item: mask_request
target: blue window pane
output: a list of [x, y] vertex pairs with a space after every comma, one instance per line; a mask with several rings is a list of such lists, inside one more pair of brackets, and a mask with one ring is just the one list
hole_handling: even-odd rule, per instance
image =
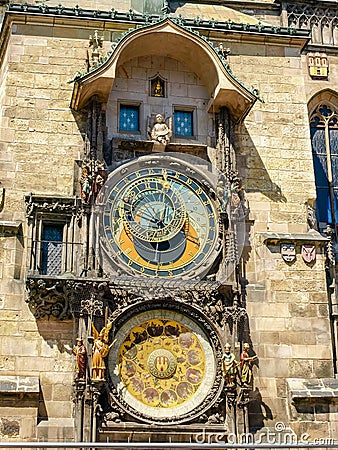
[[44, 225], [42, 235], [42, 242], [41, 265], [41, 273], [45, 275], [57, 275], [61, 273], [62, 255], [63, 225]]
[[126, 105], [121, 105], [120, 108], [120, 121], [119, 123], [120, 131], [139, 131], [139, 108], [138, 106]]
[[313, 153], [326, 155], [325, 140], [325, 132], [323, 128], [316, 128], [312, 127], [311, 129], [312, 147]]
[[329, 188], [319, 188], [317, 187], [316, 213], [318, 222], [331, 223], [332, 223], [332, 217], [331, 206], [330, 201]]
[[338, 224], [338, 188], [335, 187], [334, 190], [334, 200], [335, 216], [335, 223]]
[[338, 155], [338, 127], [329, 129], [330, 148], [332, 154]]
[[328, 187], [327, 169], [327, 165], [326, 156], [313, 154], [314, 168], [315, 172], [316, 186], [321, 188]]
[[174, 117], [174, 125], [175, 133], [176, 135], [185, 136], [193, 136], [193, 113], [190, 111], [183, 111], [175, 110]]
[[332, 172], [333, 181], [333, 185], [334, 187], [338, 187], [338, 155], [335, 155], [331, 154]]

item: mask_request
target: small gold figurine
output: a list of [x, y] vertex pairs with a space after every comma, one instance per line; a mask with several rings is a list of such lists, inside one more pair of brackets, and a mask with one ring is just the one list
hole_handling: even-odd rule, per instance
[[104, 358], [108, 356], [110, 348], [116, 342], [114, 341], [109, 347], [108, 343], [109, 339], [109, 332], [113, 324], [110, 321], [99, 333], [92, 322], [92, 328], [94, 336], [94, 341], [92, 361], [92, 381], [95, 382], [101, 381], [105, 381], [105, 371], [106, 367], [105, 363]]

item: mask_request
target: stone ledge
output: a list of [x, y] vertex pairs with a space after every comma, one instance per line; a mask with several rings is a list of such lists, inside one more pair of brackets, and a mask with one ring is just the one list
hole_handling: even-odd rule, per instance
[[300, 242], [315, 242], [326, 243], [330, 240], [326, 237], [322, 236], [318, 231], [312, 230], [311, 232], [302, 234], [300, 233], [284, 233], [268, 232], [264, 232], [256, 233], [262, 237], [263, 241], [274, 242], [288, 241], [295, 242], [299, 241]]
[[20, 221], [10, 221], [0, 220], [0, 234], [18, 234], [21, 226], [22, 226], [22, 222]]
[[9, 393], [13, 394], [28, 393], [39, 393], [39, 377], [21, 376], [0, 376], [0, 393]]
[[326, 400], [327, 401], [331, 399], [334, 400], [334, 399], [338, 400], [338, 379], [329, 378], [317, 379], [319, 378], [311, 379], [293, 378], [289, 378], [285, 381], [287, 381], [288, 388], [292, 400], [295, 401], [318, 399]]

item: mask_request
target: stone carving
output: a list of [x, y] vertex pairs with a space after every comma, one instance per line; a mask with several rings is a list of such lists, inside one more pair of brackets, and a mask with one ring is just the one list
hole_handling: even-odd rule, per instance
[[320, 2], [315, 2], [310, 4], [307, 2], [299, 3], [287, 2], [288, 26], [297, 29], [311, 29], [312, 33], [312, 44], [333, 45], [335, 41], [335, 35], [334, 37], [338, 12], [336, 6], [334, 9], [333, 4], [330, 8], [322, 7], [320, 5], [316, 6], [316, 3], [322, 3]]
[[318, 229], [315, 207], [314, 209], [311, 205], [307, 204], [307, 220], [310, 230], [316, 230]]
[[89, 47], [87, 51], [88, 63], [88, 70], [92, 67], [96, 67], [100, 65], [103, 61], [105, 54], [104, 56], [103, 45], [103, 37], [98, 35], [98, 30], [95, 30], [94, 34], [89, 36]]
[[222, 357], [222, 372], [225, 382], [225, 386], [227, 389], [236, 388], [236, 379], [238, 376], [238, 367], [239, 363], [236, 361], [235, 356], [231, 351], [231, 346], [228, 342], [225, 346], [225, 352]]
[[57, 281], [53, 280], [33, 279], [29, 279], [26, 284], [26, 288], [28, 293], [28, 297], [27, 302], [36, 319], [48, 318], [55, 318], [59, 320], [67, 320], [72, 318], [70, 307], [71, 292], [68, 288], [67, 283], [63, 280]]
[[88, 361], [87, 355], [87, 351], [82, 338], [77, 338], [76, 343], [72, 350], [73, 355], [77, 356], [76, 357], [75, 378], [75, 380], [85, 380], [86, 378], [87, 361]]
[[326, 247], [326, 263], [327, 267], [334, 266], [335, 262], [335, 251], [334, 246], [335, 232], [333, 228], [328, 224], [325, 230], [324, 229], [324, 234], [326, 235], [329, 240]]
[[238, 408], [242, 409], [246, 407], [249, 404], [250, 400], [250, 392], [252, 392], [252, 389], [247, 387], [244, 387], [242, 386], [239, 391], [238, 397], [237, 400], [237, 404]]
[[86, 313], [89, 316], [102, 316], [103, 314], [103, 305], [104, 307], [103, 301], [97, 298], [96, 298], [94, 293], [92, 293], [89, 299], [83, 299], [81, 302], [81, 312], [82, 314]]
[[218, 182], [216, 189], [216, 193], [220, 203], [220, 213], [226, 215], [227, 213], [227, 209], [229, 202], [229, 189], [224, 180], [220, 179]]
[[125, 411], [111, 398], [110, 399], [110, 408], [109, 412], [106, 413], [103, 419], [106, 424], [108, 420], [116, 423], [118, 423], [124, 420], [126, 415]]
[[241, 374], [241, 382], [243, 386], [244, 387], [252, 389], [253, 379], [252, 365], [254, 360], [258, 359], [256, 355], [250, 357], [249, 354], [250, 346], [248, 343], [244, 343], [243, 346], [243, 350], [240, 356]]
[[216, 51], [226, 60], [231, 53], [231, 49], [229, 48], [224, 48], [223, 44], [221, 42], [217, 48], [216, 46]]
[[245, 308], [235, 305], [233, 306], [225, 307], [223, 311], [221, 323], [222, 323], [222, 326], [228, 325], [231, 333], [232, 333], [235, 325], [240, 326], [244, 328], [248, 320], [248, 316], [247, 312]]
[[110, 321], [99, 333], [92, 322], [92, 328], [94, 336], [94, 341], [92, 361], [92, 381], [95, 382], [105, 381], [105, 371], [106, 367], [105, 363], [104, 358], [108, 356], [109, 351], [114, 342], [108, 346], [109, 338], [109, 332], [113, 324]]
[[170, 142], [170, 138], [172, 134], [170, 123], [169, 122], [169, 127], [166, 123], [163, 116], [161, 114], [157, 114], [155, 119], [155, 123], [151, 131], [151, 138], [152, 140], [160, 143], [165, 145], [169, 143]]
[[58, 197], [49, 198], [48, 196], [39, 196], [31, 194], [25, 196], [26, 217], [32, 219], [37, 211], [42, 212], [48, 213], [63, 214], [76, 214], [78, 207], [74, 197], [70, 197], [66, 198]]

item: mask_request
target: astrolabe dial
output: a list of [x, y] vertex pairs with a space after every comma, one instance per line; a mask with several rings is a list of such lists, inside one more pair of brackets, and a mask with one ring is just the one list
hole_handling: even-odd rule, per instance
[[161, 242], [168, 241], [178, 234], [182, 229], [186, 221], [186, 213], [184, 201], [173, 183], [170, 183], [167, 179], [165, 172], [163, 177], [150, 177], [138, 179], [131, 183], [120, 202], [119, 207], [119, 213], [125, 227], [130, 232], [132, 236], [142, 241], [151, 242]]
[[101, 196], [100, 225], [98, 237], [103, 254], [108, 257], [111, 263], [130, 274], [138, 274], [150, 277], [160, 277], [164, 278], [194, 275], [205, 272], [214, 261], [220, 249], [216, 250], [218, 238], [218, 226], [217, 207], [197, 176], [192, 177], [190, 173], [197, 174], [197, 172], [189, 169], [186, 165], [171, 158], [147, 157], [131, 162], [113, 172], [109, 177]]

